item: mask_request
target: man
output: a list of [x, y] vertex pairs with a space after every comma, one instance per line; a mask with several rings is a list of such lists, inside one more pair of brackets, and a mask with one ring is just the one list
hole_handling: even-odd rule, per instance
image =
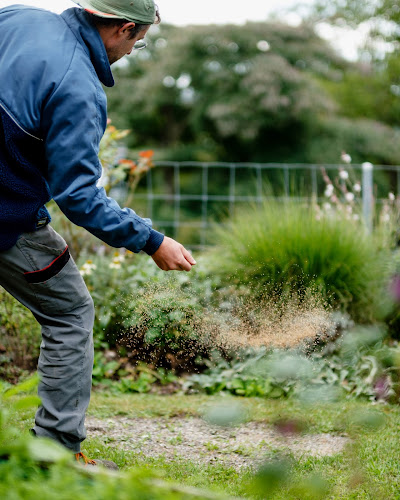
[[34, 434], [57, 440], [76, 454], [77, 459], [82, 457], [80, 446], [85, 437], [84, 419], [90, 396], [93, 350], [92, 330], [94, 317], [93, 302], [63, 239], [49, 226], [50, 216], [44, 205], [53, 198], [68, 218], [114, 247], [124, 247], [134, 252], [145, 251], [162, 270], [190, 270], [195, 261], [187, 250], [177, 242], [152, 229], [149, 220], [140, 219], [132, 209], [123, 209], [96, 184], [102, 172], [98, 157], [99, 143], [106, 126], [106, 99], [101, 83], [109, 87], [114, 85], [110, 65], [132, 51], [153, 23], [159, 22], [159, 14], [152, 0], [81, 0], [78, 8], [67, 9], [60, 16], [44, 10], [18, 5], [8, 6], [0, 11], [0, 284], [31, 311], [42, 327], [42, 340], [38, 369], [40, 376], [39, 394], [42, 404], [36, 413]]

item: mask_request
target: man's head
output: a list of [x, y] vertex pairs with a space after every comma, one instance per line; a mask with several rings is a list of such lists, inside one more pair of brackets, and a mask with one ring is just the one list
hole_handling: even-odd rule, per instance
[[160, 20], [159, 12], [153, 0], [73, 0], [79, 5], [87, 11], [91, 16], [93, 22], [97, 28], [104, 43], [110, 64], [115, 62], [125, 55], [130, 53], [133, 49], [136, 42], [143, 39], [149, 28], [153, 24], [158, 24]]

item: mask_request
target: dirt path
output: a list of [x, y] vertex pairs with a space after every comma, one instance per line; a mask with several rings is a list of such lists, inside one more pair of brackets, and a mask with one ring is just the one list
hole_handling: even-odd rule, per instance
[[328, 434], [290, 434], [284, 435], [265, 423], [259, 422], [244, 423], [237, 427], [225, 428], [209, 424], [201, 418], [136, 418], [118, 417], [111, 419], [103, 419], [88, 417], [86, 421], [88, 433], [88, 437], [97, 437], [103, 440], [109, 445], [140, 453], [145, 457], [154, 457], [163, 456], [167, 459], [184, 459], [207, 464], [221, 464], [238, 469], [257, 466], [269, 455], [279, 450], [284, 453], [290, 451], [297, 457], [304, 455], [319, 457], [328, 456], [340, 453], [349, 441], [347, 437]]

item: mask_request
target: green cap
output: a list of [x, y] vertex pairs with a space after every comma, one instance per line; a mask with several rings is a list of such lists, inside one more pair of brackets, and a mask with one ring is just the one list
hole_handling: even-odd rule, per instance
[[156, 14], [156, 8], [153, 0], [72, 0], [88, 12], [101, 17], [108, 18], [125, 19], [140, 24], [152, 24], [155, 22]]

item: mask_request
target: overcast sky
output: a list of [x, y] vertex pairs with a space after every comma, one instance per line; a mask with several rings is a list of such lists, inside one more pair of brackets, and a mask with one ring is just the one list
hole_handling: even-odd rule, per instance
[[[298, 0], [246, 0], [242, 2], [227, 0], [157, 0], [161, 15], [164, 20], [169, 23], [181, 25], [190, 24], [233, 23], [237, 24], [246, 22], [246, 20], [265, 20], [272, 11], [283, 8], [290, 7], [295, 4]], [[6, 0], [0, 0], [0, 7], [11, 5], [17, 3], [42, 7], [59, 13], [67, 8], [77, 5], [70, 0], [16, 0], [12, 1]], [[310, 3], [313, 0], [303, 0]]]
[[[228, 0], [157, 0], [163, 21], [177, 25], [198, 24], [224, 24], [229, 23], [242, 24], [248, 21], [262, 21], [267, 19], [270, 14], [284, 10], [285, 14], [281, 15], [282, 19], [291, 24], [299, 23], [299, 17], [293, 13], [287, 13], [289, 9], [298, 3], [312, 3], [313, 0], [244, 0], [243, 2]], [[348, 31], [339, 33], [322, 24], [318, 30], [319, 34], [328, 40], [346, 57], [350, 59], [355, 59], [357, 55], [357, 45], [362, 43], [365, 34]], [[0, 8], [17, 3], [36, 6], [57, 12], [61, 12], [70, 7], [77, 5], [70, 0], [0, 0]]]

